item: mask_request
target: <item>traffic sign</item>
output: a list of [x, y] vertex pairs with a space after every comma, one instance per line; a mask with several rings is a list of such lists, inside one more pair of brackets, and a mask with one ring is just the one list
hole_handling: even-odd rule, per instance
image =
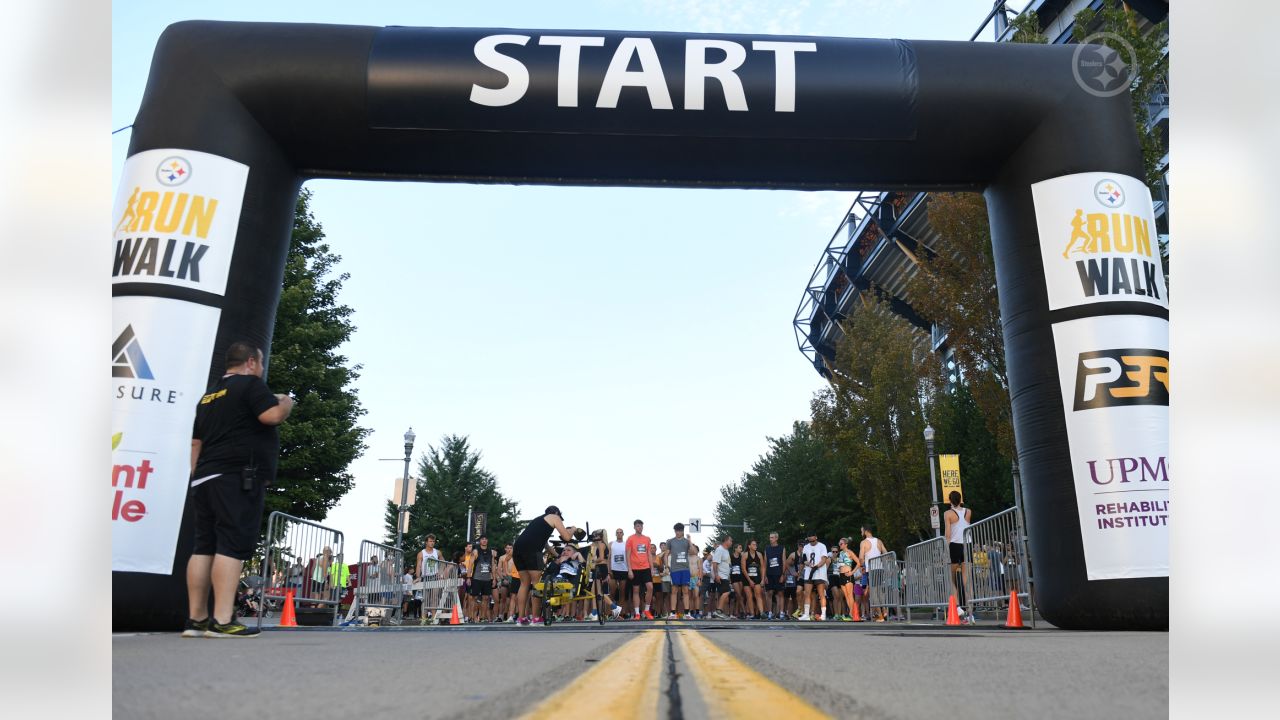
[[938, 506], [934, 505], [930, 507], [930, 518], [931, 528], [937, 530], [940, 526], [939, 511]]
[[690, 518], [688, 524], [690, 533], [700, 533], [701, 522], [701, 518]]

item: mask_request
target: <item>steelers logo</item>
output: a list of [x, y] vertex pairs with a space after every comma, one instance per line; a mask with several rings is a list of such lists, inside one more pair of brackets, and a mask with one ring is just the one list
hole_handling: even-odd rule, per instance
[[1125, 200], [1124, 193], [1119, 183], [1112, 179], [1104, 179], [1096, 184], [1094, 190], [1095, 197], [1101, 205], [1107, 208], [1117, 208], [1123, 205]]
[[170, 156], [162, 161], [157, 168], [156, 173], [157, 180], [162, 186], [171, 187], [183, 184], [191, 175], [191, 165], [185, 158], [178, 156]]

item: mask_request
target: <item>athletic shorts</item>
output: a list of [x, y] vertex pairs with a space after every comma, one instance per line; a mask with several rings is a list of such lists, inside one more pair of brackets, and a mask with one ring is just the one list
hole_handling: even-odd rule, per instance
[[964, 543], [949, 543], [950, 562], [953, 564], [962, 564], [965, 560]]
[[820, 584], [824, 585], [828, 585], [828, 579], [824, 577], [817, 577], [809, 580], [806, 584], [811, 585]]
[[492, 580], [473, 580], [470, 589], [470, 594], [476, 597], [487, 596], [491, 595], [493, 587]]
[[837, 572], [832, 576], [830, 586], [836, 588], [841, 587], [848, 582], [848, 578], [845, 576]]
[[241, 476], [237, 473], [227, 473], [213, 478], [189, 489], [189, 499], [193, 508], [194, 543], [192, 553], [198, 555], [222, 555], [241, 560], [248, 560], [253, 556], [259, 534], [264, 503], [264, 483], [255, 483], [255, 490], [247, 491], [241, 490]]
[[623, 583], [628, 582], [629, 579], [625, 570], [621, 571], [616, 570], [612, 570], [611, 575], [614, 581]]
[[672, 588], [672, 583], [670, 578], [664, 578], [661, 584], [661, 592], [666, 593], [670, 593]]
[[793, 598], [796, 596], [797, 590], [796, 586], [784, 586], [783, 592], [785, 598]]
[[727, 594], [731, 592], [731, 585], [729, 579], [722, 579], [712, 585], [712, 589], [719, 594]]
[[690, 570], [673, 570], [670, 577], [672, 585], [677, 588], [689, 585], [691, 577]]
[[637, 569], [632, 571], [634, 577], [632, 580], [632, 584], [637, 586], [652, 583], [652, 573], [651, 569]]
[[600, 565], [593, 568], [593, 580], [603, 581], [608, 579], [609, 575], [609, 570], [607, 566]]
[[861, 587], [866, 588], [869, 583], [868, 579], [870, 573], [864, 572], [859, 579], [858, 583]]
[[781, 575], [766, 575], [765, 584], [765, 589], [771, 592], [784, 590], [784, 583]]
[[513, 549], [515, 566], [517, 570], [522, 572], [537, 571], [544, 570], [543, 555], [542, 548], [536, 546], [522, 547], [518, 540]]
[[863, 585], [855, 582], [853, 585], [853, 591], [855, 596], [860, 597], [867, 593]]

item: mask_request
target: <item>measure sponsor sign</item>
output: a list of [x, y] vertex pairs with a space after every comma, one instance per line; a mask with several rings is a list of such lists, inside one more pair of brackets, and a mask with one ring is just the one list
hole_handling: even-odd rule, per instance
[[231, 160], [202, 152], [169, 148], [144, 151], [127, 158], [114, 210], [112, 283], [151, 283], [187, 288], [222, 295], [225, 290], [249, 168]]
[[1136, 301], [1168, 308], [1167, 296], [1150, 192], [1143, 182], [1125, 175], [1102, 173], [1079, 173], [1032, 184], [1032, 189], [1050, 310], [1109, 301]]
[[113, 570], [170, 574], [190, 475], [191, 433], [196, 405], [204, 390], [220, 311], [215, 308], [175, 300], [127, 296], [113, 298], [113, 333], [111, 378], [112, 426], [111, 505]]
[[1123, 315], [1085, 318], [1053, 325], [1053, 330], [1088, 580], [1169, 576], [1168, 543], [1170, 515], [1168, 441], [1169, 377], [1168, 322], [1159, 318]]

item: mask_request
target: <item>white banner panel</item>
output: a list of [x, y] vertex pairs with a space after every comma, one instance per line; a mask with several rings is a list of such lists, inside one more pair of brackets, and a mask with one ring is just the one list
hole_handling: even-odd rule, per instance
[[1034, 183], [1032, 189], [1050, 310], [1109, 301], [1137, 301], [1168, 307], [1167, 296], [1150, 192], [1141, 181], [1125, 175], [1101, 173], [1082, 173]]
[[196, 405], [204, 392], [221, 310], [217, 308], [169, 299], [127, 296], [113, 298], [112, 397], [112, 570], [170, 574], [190, 475], [191, 434]]
[[214, 155], [190, 150], [158, 149], [140, 152], [127, 159], [113, 214], [114, 257], [112, 283], [156, 283], [224, 294], [248, 175], [248, 166]]
[[1055, 324], [1053, 328], [1088, 580], [1168, 576], [1169, 502], [1168, 420], [1169, 382], [1168, 321], [1158, 318], [1125, 315], [1087, 318]]

